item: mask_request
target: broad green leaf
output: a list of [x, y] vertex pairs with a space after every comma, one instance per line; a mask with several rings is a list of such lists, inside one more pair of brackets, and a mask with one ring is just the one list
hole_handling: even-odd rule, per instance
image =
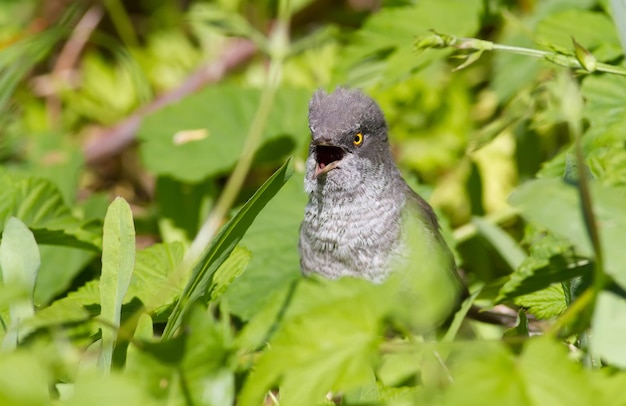
[[[182, 243], [173, 243], [169, 244], [156, 244], [136, 253], [135, 266], [129, 287], [122, 304], [128, 304], [133, 298], [138, 298], [145, 306], [147, 311], [154, 312], [157, 317], [171, 306], [182, 291], [185, 283], [184, 276], [179, 273], [178, 265], [182, 259], [184, 250]], [[34, 320], [30, 322], [28, 326], [39, 327], [50, 326], [82, 321], [99, 314], [100, 310], [100, 288], [96, 279], [87, 283], [78, 289], [37, 312]]]
[[224, 328], [224, 324], [217, 321], [204, 309], [200, 306], [195, 306], [189, 315], [188, 326], [191, 332], [186, 339], [184, 356], [180, 368], [183, 378], [187, 385], [194, 404], [221, 405], [229, 405], [234, 403], [235, 385], [235, 376], [231, 369], [232, 357], [230, 346], [230, 337], [229, 328]]
[[88, 282], [77, 290], [69, 293], [65, 297], [55, 301], [50, 305], [45, 307], [38, 311], [33, 319], [27, 324], [33, 328], [36, 328], [60, 325], [85, 321], [92, 317], [97, 316], [100, 312], [100, 305], [99, 307], [100, 296], [97, 279]]
[[[583, 222], [577, 189], [572, 186], [566, 184], [559, 179], [544, 179], [526, 183], [517, 189], [510, 198], [511, 203], [521, 209], [523, 216], [532, 222], [539, 224], [561, 237], [568, 239], [576, 248], [579, 253], [588, 257], [593, 257], [593, 251]], [[591, 198], [605, 261], [605, 272], [615, 279], [622, 287], [626, 287], [626, 269], [623, 265], [626, 261], [626, 252], [623, 248], [622, 241], [626, 240], [626, 213], [623, 209], [623, 203], [626, 192], [595, 183], [591, 185]]]
[[117, 339], [117, 330], [120, 325], [122, 304], [130, 283], [135, 263], [135, 231], [131, 209], [127, 202], [122, 198], [118, 198], [110, 205], [104, 222], [102, 264], [102, 271], [99, 283], [101, 312], [100, 317], [108, 324], [102, 327], [102, 350], [99, 360], [99, 366], [105, 374], [110, 370], [113, 350]]
[[180, 298], [169, 319], [163, 334], [164, 338], [171, 338], [173, 334], [180, 325], [182, 317], [190, 305], [205, 294], [212, 283], [215, 272], [230, 255], [258, 214], [275, 195], [291, 175], [289, 168], [290, 159], [267, 180], [236, 214], [222, 229], [193, 268], [190, 277]]
[[[483, 2], [475, 0], [426, 0], [404, 6], [383, 8], [378, 12], [371, 15], [360, 30], [356, 32], [343, 54], [340, 72], [348, 78], [348, 82], [354, 86], [373, 85], [381, 82], [388, 84], [404, 79], [414, 71], [442, 57], [451, 51], [428, 50], [417, 55], [413, 53], [412, 45], [416, 36], [431, 30], [463, 37], [473, 35], [479, 27], [479, 21], [483, 8]], [[440, 18], [443, 14], [447, 18]]]
[[562, 285], [558, 284], [554, 284], [546, 288], [532, 293], [517, 297], [514, 301], [516, 305], [526, 308], [530, 314], [531, 313], [540, 319], [549, 319], [558, 316], [566, 310], [567, 305]]
[[213, 278], [212, 283], [209, 289], [211, 302], [218, 300], [228, 288], [245, 270], [251, 258], [251, 253], [244, 248], [236, 247], [229, 257], [224, 262], [216, 272]]
[[590, 275], [593, 269], [593, 264], [588, 261], [577, 258], [568, 240], [547, 232], [535, 232], [529, 235], [532, 241], [530, 248], [530, 254], [516, 270], [509, 276], [509, 280], [501, 287], [496, 301], [500, 302], [514, 298], [518, 296], [525, 295], [547, 288], [554, 283], [567, 281], [582, 275]]
[[[160, 175], [167, 175], [185, 182], [198, 182], [208, 177], [225, 173], [233, 167], [238, 159], [252, 120], [260, 100], [260, 91], [227, 85], [207, 87], [199, 92], [186, 98], [174, 105], [165, 108], [145, 118], [138, 135], [143, 142], [141, 149], [142, 158], [148, 169]], [[288, 144], [301, 146], [308, 140], [305, 123], [309, 92], [297, 89], [280, 89], [277, 94], [264, 131], [264, 141], [285, 138], [284, 144]], [[285, 156], [292, 152], [285, 150]]]
[[131, 350], [125, 374], [141, 380], [141, 386], [154, 396], [163, 399], [167, 398], [174, 404], [229, 405], [234, 403], [235, 382], [231, 364], [233, 362], [229, 328], [211, 315], [202, 305], [192, 306], [185, 321], [185, 333], [169, 341], [155, 341], [146, 335], [140, 346]]
[[144, 305], [147, 312], [159, 314], [171, 306], [182, 291], [186, 283], [185, 276], [178, 269], [184, 254], [183, 243], [175, 242], [168, 244], [157, 244], [137, 252], [135, 260], [135, 265], [124, 303], [126, 303], [134, 297], [138, 298]]
[[486, 239], [489, 243], [500, 255], [507, 263], [512, 270], [516, 270], [523, 262], [527, 257], [526, 253], [520, 248], [512, 237], [496, 225], [477, 217], [472, 218], [472, 222], [477, 228], [478, 233]]
[[593, 315], [591, 330], [591, 350], [593, 354], [600, 357], [606, 362], [620, 368], [626, 368], [626, 349], [623, 344], [626, 336], [626, 299], [613, 292], [607, 291], [602, 291], [598, 296]]
[[451, 369], [454, 381], [445, 395], [445, 404], [481, 405], [492, 404], [518, 405], [522, 406], [564, 404], [571, 405], [584, 405], [593, 404], [592, 389], [582, 368], [573, 361], [568, 359], [566, 346], [552, 341], [548, 337], [528, 340], [519, 358], [514, 357], [502, 343], [473, 343], [463, 347], [461, 355]]
[[[625, 101], [626, 99], [626, 78], [618, 75], [604, 75], [598, 76], [592, 75], [585, 78], [582, 83], [581, 90], [586, 101], [585, 108], [585, 116], [593, 125], [604, 129], [612, 126], [620, 126], [617, 128], [623, 128], [626, 123], [625, 115], [626, 109]], [[623, 132], [615, 134], [624, 140]]]
[[39, 306], [49, 303], [55, 297], [67, 291], [75, 278], [97, 255], [94, 251], [70, 247], [42, 245], [39, 248], [42, 259], [42, 263], [39, 271], [35, 289], [35, 303]]
[[191, 242], [201, 226], [202, 219], [206, 217], [206, 210], [217, 192], [217, 187], [213, 181], [208, 181], [197, 184], [184, 183], [166, 176], [161, 176], [157, 179], [156, 190], [156, 201], [159, 213], [159, 227], [161, 235], [166, 242], [173, 241], [180, 241]]
[[17, 218], [11, 216], [6, 223], [0, 245], [0, 265], [2, 272], [3, 283], [7, 287], [20, 293], [20, 297], [15, 299], [9, 306], [11, 322], [9, 330], [4, 338], [3, 348], [12, 350], [23, 337], [26, 331], [22, 325], [24, 320], [32, 318], [34, 314], [34, 300], [33, 295], [40, 264], [40, 254], [34, 236], [24, 223]]
[[[553, 341], [545, 336], [527, 342], [520, 358], [518, 367], [524, 381], [526, 394], [530, 405], [551, 405], [560, 404], [585, 406], [594, 403], [594, 399], [589, 382], [581, 366], [574, 361], [568, 359], [567, 345]], [[567, 385], [562, 384], [567, 381]]]
[[603, 13], [577, 9], [569, 9], [552, 15], [541, 21], [537, 26], [536, 33], [539, 42], [545, 45], [557, 47], [568, 50], [573, 51], [572, 36], [579, 43], [591, 52], [600, 62], [618, 58], [622, 53], [618, 37], [610, 18]]
[[246, 271], [229, 287], [224, 296], [229, 305], [229, 310], [246, 320], [253, 316], [267, 303], [272, 301], [273, 295], [283, 292], [296, 280], [300, 277], [299, 255], [297, 247], [299, 235], [299, 229], [304, 213], [307, 197], [304, 191], [302, 174], [298, 173], [290, 178], [284, 186], [259, 214], [257, 218], [239, 244], [251, 252], [252, 257]]
[[377, 347], [381, 339], [379, 328], [383, 315], [388, 312], [392, 291], [386, 285], [377, 286], [360, 279], [345, 278], [335, 281], [316, 279], [303, 279], [299, 286], [279, 328], [269, 344], [269, 349], [262, 354], [245, 384], [239, 397], [240, 404], [259, 404], [268, 390], [276, 384], [280, 386], [281, 403], [289, 405], [302, 404], [318, 404], [322, 402], [326, 393], [348, 391], [374, 382], [373, 365], [377, 357]]
[[0, 170], [0, 227], [3, 227], [6, 220], [11, 215], [20, 218], [33, 232], [39, 244], [64, 245], [98, 251], [101, 243], [100, 238], [93, 229], [93, 224], [84, 224], [72, 215], [70, 209], [66, 206], [58, 189], [51, 181], [37, 177], [15, 178]]

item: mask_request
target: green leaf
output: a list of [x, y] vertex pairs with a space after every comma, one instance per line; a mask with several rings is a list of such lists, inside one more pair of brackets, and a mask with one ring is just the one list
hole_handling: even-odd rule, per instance
[[626, 336], [626, 299], [615, 293], [608, 291], [602, 291], [598, 296], [595, 307], [591, 327], [591, 350], [593, 354], [600, 357], [609, 364], [614, 365], [620, 368], [626, 368], [626, 349], [623, 344]]
[[[626, 78], [618, 75], [604, 75], [600, 76], [590, 75], [583, 80], [581, 90], [586, 102], [584, 113], [585, 117], [590, 120], [592, 127], [598, 127], [604, 129], [616, 126], [622, 129], [626, 123], [625, 115], [626, 111], [625, 99], [626, 85]], [[622, 131], [621, 133], [616, 134], [620, 139], [624, 139], [624, 135]]]
[[0, 404], [10, 406], [37, 406], [50, 404], [51, 401], [48, 386], [51, 381], [50, 373], [43, 362], [33, 352], [17, 351], [18, 352], [4, 353], [0, 356]]
[[[414, 71], [442, 57], [451, 51], [429, 50], [416, 55], [411, 48], [415, 37], [430, 30], [461, 36], [470, 36], [476, 33], [483, 8], [483, 2], [475, 0], [426, 0], [402, 7], [392, 7], [384, 8], [370, 16], [360, 30], [355, 33], [349, 45], [342, 54], [340, 72], [348, 77], [346, 81], [353, 86], [374, 85], [380, 83], [390, 84], [407, 77]], [[447, 18], [440, 18], [443, 14]]]
[[360, 279], [344, 278], [336, 281], [317, 279], [303, 279], [296, 292], [293, 301], [288, 308], [285, 320], [270, 342], [268, 350], [262, 354], [245, 384], [239, 397], [240, 404], [259, 404], [268, 390], [275, 384], [280, 382], [281, 404], [320, 404], [329, 391], [347, 391], [374, 382], [373, 365], [377, 357], [377, 347], [380, 341], [379, 325], [383, 316], [388, 310], [391, 294], [386, 285], [378, 286]]
[[531, 293], [547, 288], [554, 283], [567, 281], [579, 276], [592, 273], [593, 264], [588, 261], [578, 259], [567, 239], [558, 237], [551, 233], [534, 231], [530, 236], [532, 243], [530, 247], [530, 254], [509, 278], [501, 288], [496, 301], [500, 302]]
[[70, 247], [42, 245], [39, 248], [42, 259], [42, 263], [39, 271], [35, 289], [35, 303], [39, 306], [49, 303], [52, 299], [68, 290], [76, 276], [96, 257], [96, 253], [91, 250], [88, 251], [83, 249]]
[[191, 304], [205, 294], [212, 283], [215, 272], [230, 255], [258, 214], [280, 189], [290, 176], [289, 165], [290, 159], [267, 180], [236, 214], [222, 229], [195, 265], [186, 286], [169, 319], [163, 334], [164, 338], [170, 338], [179, 326], [183, 315]]
[[[147, 168], [160, 175], [167, 175], [185, 182], [198, 182], [208, 177], [222, 174], [230, 170], [236, 163], [260, 99], [260, 91], [227, 85], [209, 86], [199, 92], [184, 99], [175, 105], [169, 106], [145, 118], [138, 136], [142, 140], [141, 155]], [[305, 121], [309, 92], [295, 89], [280, 89], [277, 93], [264, 132], [264, 142], [287, 137], [283, 144], [291, 144], [292, 148], [302, 145], [309, 139], [303, 136], [306, 132]], [[184, 137], [190, 134], [200, 135]]]
[[250, 318], [271, 301], [273, 296], [288, 289], [294, 281], [300, 277], [299, 256], [297, 246], [299, 235], [299, 229], [304, 213], [307, 197], [303, 187], [303, 174], [299, 173], [289, 179], [284, 186], [260, 213], [243, 238], [240, 244], [251, 252], [252, 257], [248, 267], [241, 277], [234, 281], [224, 295], [229, 305], [229, 310], [245, 320]]
[[230, 330], [217, 320], [201, 305], [191, 306], [185, 322], [185, 333], [172, 340], [154, 341], [150, 336], [138, 347], [130, 349], [126, 372], [130, 376], [140, 379], [142, 387], [156, 397], [168, 400], [174, 404], [187, 404], [228, 405], [234, 403], [235, 382], [232, 370], [232, 354], [230, 344]]
[[173, 241], [183, 241], [189, 243], [197, 233], [201, 225], [201, 220], [206, 217], [205, 210], [211, 205], [211, 200], [217, 192], [217, 188], [214, 182], [210, 181], [197, 184], [192, 184], [181, 182], [166, 176], [162, 176], [157, 179], [156, 190], [156, 201], [159, 213], [159, 227], [161, 236], [166, 242]]
[[215, 273], [211, 285], [209, 289], [211, 302], [218, 300], [235, 280], [243, 273], [251, 259], [251, 253], [244, 248], [236, 247], [234, 251], [231, 254]]
[[34, 177], [14, 178], [0, 171], [0, 227], [3, 227], [6, 220], [11, 215], [19, 218], [30, 228], [39, 244], [63, 245], [98, 251], [101, 244], [100, 238], [89, 224], [84, 224], [72, 215], [70, 210], [65, 204], [62, 196], [57, 187], [49, 180]]
[[554, 404], [581, 405], [594, 404], [591, 386], [586, 375], [580, 365], [568, 359], [566, 346], [544, 337], [528, 340], [519, 359], [514, 357], [502, 343], [475, 343], [464, 347], [456, 364], [450, 368], [455, 381], [445, 395], [446, 404], [480, 405], [491, 404], [522, 405], [550, 405]]
[[483, 219], [476, 217], [472, 218], [472, 223], [476, 226], [478, 233], [486, 239], [489, 243], [500, 255], [507, 263], [512, 270], [516, 270], [523, 262], [527, 257], [526, 253], [520, 248], [512, 237], [497, 226]]
[[[577, 189], [557, 179], [543, 179], [526, 183], [520, 187], [511, 195], [510, 200], [512, 204], [520, 208], [524, 217], [533, 222], [541, 225], [558, 235], [569, 240], [576, 248], [579, 253], [588, 257], [593, 257], [593, 250], [583, 222]], [[623, 209], [624, 192], [620, 190], [593, 183], [590, 188], [593, 208], [599, 232], [601, 245], [605, 260], [605, 271], [619, 283], [621, 287], [626, 287], [626, 270], [623, 266], [626, 261], [626, 252], [623, 248], [622, 241], [626, 240], [626, 213]]]
[[515, 298], [514, 303], [527, 309], [528, 309], [528, 312], [533, 314], [539, 319], [549, 319], [560, 315], [566, 310], [567, 305], [562, 285], [558, 284], [554, 284], [544, 289]]
[[540, 42], [550, 46], [554, 46], [573, 51], [572, 37], [587, 49], [592, 52], [594, 57], [601, 61], [612, 60], [622, 55], [620, 44], [613, 24], [608, 16], [603, 13], [577, 9], [569, 9], [549, 16], [540, 22], [537, 27], [536, 34]]
[[109, 207], [104, 223], [103, 239], [102, 272], [99, 284], [101, 312], [101, 318], [108, 324], [102, 328], [102, 349], [99, 360], [99, 367], [105, 372], [110, 371], [113, 350], [117, 337], [117, 330], [120, 325], [122, 304], [130, 283], [135, 263], [135, 232], [131, 208], [123, 198], [118, 197]]
[[180, 271], [179, 267], [184, 255], [183, 243], [175, 242], [168, 244], [157, 244], [137, 252], [131, 280], [123, 303], [127, 303], [134, 297], [138, 298], [144, 305], [147, 312], [159, 314], [170, 307], [180, 295], [184, 288], [186, 282], [184, 274]]
[[15, 299], [9, 306], [11, 325], [3, 341], [3, 348], [12, 350], [23, 337], [26, 331], [22, 325], [23, 321], [33, 317], [34, 313], [34, 303], [33, 295], [38, 272], [40, 265], [40, 254], [33, 234], [18, 218], [10, 217], [6, 223], [0, 245], [0, 266], [2, 270], [3, 283], [7, 288], [20, 292], [20, 297]]

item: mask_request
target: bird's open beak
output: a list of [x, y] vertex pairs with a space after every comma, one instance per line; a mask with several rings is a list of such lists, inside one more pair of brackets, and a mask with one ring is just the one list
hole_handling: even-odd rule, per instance
[[312, 177], [315, 179], [322, 175], [326, 174], [332, 170], [338, 168], [341, 160], [344, 156], [346, 152], [343, 148], [336, 146], [323, 143], [315, 144], [316, 166]]

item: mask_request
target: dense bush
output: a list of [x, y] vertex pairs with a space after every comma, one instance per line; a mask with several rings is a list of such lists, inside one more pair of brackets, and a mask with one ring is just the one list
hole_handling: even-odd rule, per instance
[[[556, 0], [542, 2], [491, 0], [352, 1], [196, 1], [124, 2], [120, 0], [85, 3], [12, 0], [0, 4], [0, 227], [1, 310], [0, 403], [6, 405], [74, 404], [307, 405], [505, 404], [510, 405], [625, 404], [626, 332], [626, 77], [626, 1]], [[438, 331], [415, 329], [421, 310], [399, 307], [394, 281], [378, 286], [354, 278], [331, 281], [300, 276], [297, 248], [298, 230], [306, 200], [302, 185], [308, 140], [307, 103], [314, 89], [340, 85], [362, 88], [378, 100], [387, 117], [394, 154], [408, 182], [434, 205], [471, 294], [452, 321]], [[488, 325], [465, 317], [473, 303], [499, 317], [501, 325]], [[436, 291], [425, 303], [438, 301]]]

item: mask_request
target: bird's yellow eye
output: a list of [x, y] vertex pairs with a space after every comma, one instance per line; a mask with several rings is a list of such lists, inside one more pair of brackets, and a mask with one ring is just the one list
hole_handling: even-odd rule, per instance
[[360, 133], [356, 133], [353, 140], [353, 144], [356, 146], [360, 146], [363, 142], [363, 138], [364, 140], [362, 133], [358, 132]]

